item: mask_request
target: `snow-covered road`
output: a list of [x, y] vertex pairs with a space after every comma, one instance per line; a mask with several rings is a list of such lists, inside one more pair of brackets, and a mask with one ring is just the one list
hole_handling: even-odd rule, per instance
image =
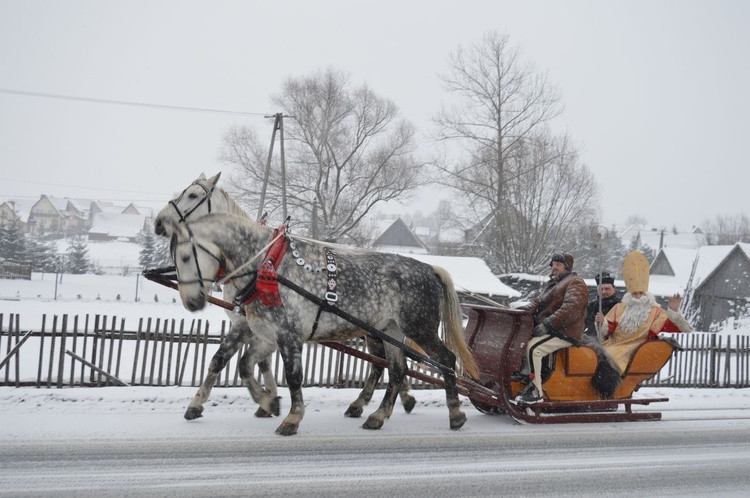
[[746, 390], [649, 390], [646, 395], [671, 397], [670, 402], [647, 408], [662, 410], [665, 419], [658, 422], [578, 424], [550, 426], [519, 425], [505, 417], [481, 415], [464, 400], [469, 420], [461, 431], [450, 432], [442, 391], [417, 391], [418, 404], [413, 413], [406, 415], [399, 406], [380, 432], [361, 429], [361, 421], [342, 416], [355, 390], [306, 389], [307, 411], [298, 435], [286, 439], [273, 434], [281, 419], [255, 419], [255, 406], [242, 389], [215, 389], [202, 419], [187, 423], [181, 416], [194, 389], [186, 388], [115, 388], [50, 390], [0, 388], [0, 495], [135, 496], [493, 496], [744, 496], [750, 484], [750, 392]]

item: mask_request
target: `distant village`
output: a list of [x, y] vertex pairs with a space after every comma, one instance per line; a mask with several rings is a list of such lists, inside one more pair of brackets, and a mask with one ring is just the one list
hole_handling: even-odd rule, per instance
[[[684, 295], [686, 306], [698, 330], [708, 330], [728, 321], [747, 320], [750, 316], [750, 244], [741, 242], [731, 245], [707, 245], [706, 237], [698, 227], [684, 233], [634, 225], [623, 229], [617, 234], [625, 247], [646, 248], [652, 252], [650, 291], [663, 303], [675, 293]], [[20, 223], [26, 233], [66, 236], [84, 235], [92, 242], [119, 241], [137, 243], [140, 235], [153, 231], [154, 208], [133, 203], [118, 204], [94, 200], [63, 198], [43, 195], [37, 200], [9, 199], [0, 204], [0, 224], [4, 225], [14, 220]], [[450, 232], [437, 233], [429, 228], [407, 224], [400, 216], [377, 219], [376, 233], [371, 248], [408, 255], [424, 262], [445, 267], [453, 276], [463, 301], [479, 301], [486, 299], [505, 305], [536, 292], [547, 278], [543, 275], [509, 274], [494, 276], [486, 263], [479, 258], [435, 255], [435, 248], [441, 244], [460, 244], [464, 233]], [[585, 280], [594, 295], [595, 283], [592, 278]], [[624, 290], [624, 282], [616, 280], [617, 289]]]
[[86, 235], [90, 241], [108, 241], [115, 240], [135, 242], [141, 232], [152, 230], [154, 214], [153, 208], [130, 203], [123, 205], [95, 200], [63, 198], [42, 195], [38, 200], [10, 199], [0, 203], [0, 223], [5, 224], [13, 220], [19, 221], [23, 227], [25, 232], [31, 234], [57, 234], [65, 236]]

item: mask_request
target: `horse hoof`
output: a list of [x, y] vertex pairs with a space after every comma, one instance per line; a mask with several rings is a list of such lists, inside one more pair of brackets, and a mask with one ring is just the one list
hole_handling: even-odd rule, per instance
[[459, 430], [465, 423], [467, 419], [466, 415], [464, 413], [460, 413], [457, 417], [451, 419], [450, 422], [450, 429], [453, 430]]
[[411, 413], [411, 412], [415, 406], [416, 402], [416, 400], [413, 396], [409, 395], [406, 399], [402, 399], [402, 404], [404, 409], [406, 413]]
[[380, 429], [383, 425], [384, 421], [378, 418], [375, 418], [371, 416], [367, 418], [367, 421], [361, 426], [365, 429], [372, 430], [376, 430]]
[[281, 397], [280, 396], [276, 396], [271, 402], [270, 406], [271, 410], [271, 413], [275, 416], [279, 416], [280, 414], [280, 401]]
[[202, 417], [203, 406], [199, 407], [189, 407], [186, 411], [183, 417], [187, 420], [193, 420]]
[[363, 411], [362, 407], [360, 407], [350, 406], [346, 411], [344, 415], [346, 416], [344, 417], [354, 418], [358, 418], [362, 416]]
[[284, 422], [275, 431], [277, 435], [285, 436], [289, 436], [297, 434], [297, 426], [289, 423]]
[[258, 418], [270, 418], [274, 415], [261, 407], [259, 407], [255, 413], [254, 416]]

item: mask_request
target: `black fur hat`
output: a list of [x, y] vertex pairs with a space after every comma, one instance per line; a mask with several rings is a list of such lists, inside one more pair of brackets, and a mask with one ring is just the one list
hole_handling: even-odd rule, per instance
[[607, 272], [603, 272], [598, 275], [595, 278], [597, 285], [608, 284], [615, 286], [614, 285], [614, 277], [613, 277]]

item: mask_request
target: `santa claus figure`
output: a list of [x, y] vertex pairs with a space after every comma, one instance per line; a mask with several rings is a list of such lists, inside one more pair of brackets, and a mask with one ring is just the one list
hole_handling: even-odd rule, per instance
[[604, 318], [603, 329], [608, 336], [602, 344], [615, 362], [621, 374], [625, 371], [632, 355], [641, 344], [656, 337], [661, 332], [679, 333], [692, 331], [693, 329], [679, 310], [682, 298], [678, 293], [668, 300], [667, 311], [657, 304], [653, 295], [648, 292], [649, 274], [649, 263], [645, 256], [637, 251], [633, 251], [624, 259], [622, 271], [627, 291], [621, 302], [615, 305]]

